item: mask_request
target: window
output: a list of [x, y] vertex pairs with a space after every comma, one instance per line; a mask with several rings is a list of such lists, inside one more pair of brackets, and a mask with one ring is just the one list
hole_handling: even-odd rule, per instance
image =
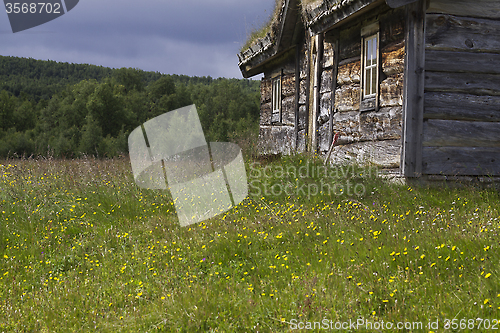
[[375, 97], [377, 92], [378, 70], [378, 60], [377, 51], [378, 39], [376, 34], [365, 39], [364, 44], [364, 71], [363, 76], [364, 80], [363, 85], [363, 94], [364, 98]]
[[281, 122], [281, 76], [276, 77], [278, 78], [273, 79], [272, 84], [272, 121], [275, 122]]
[[376, 22], [365, 27], [361, 30], [362, 46], [362, 52], [361, 63], [362, 67], [361, 74], [361, 100], [360, 111], [377, 110], [378, 108], [379, 82], [379, 70], [380, 66], [379, 45], [380, 40], [379, 33], [379, 24]]

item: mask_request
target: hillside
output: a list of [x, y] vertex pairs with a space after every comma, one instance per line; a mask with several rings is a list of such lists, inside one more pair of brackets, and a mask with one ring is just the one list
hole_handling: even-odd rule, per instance
[[210, 141], [237, 141], [248, 135], [255, 135], [258, 129], [259, 105], [259, 85], [257, 81], [178, 75], [169, 75], [130, 68], [115, 69], [85, 64], [72, 64], [21, 58], [0, 56], [0, 157], [15, 156], [46, 155], [74, 157], [83, 155], [112, 156], [127, 152], [126, 138], [131, 131], [145, 121], [163, 113], [191, 104], [196, 104], [205, 134]]

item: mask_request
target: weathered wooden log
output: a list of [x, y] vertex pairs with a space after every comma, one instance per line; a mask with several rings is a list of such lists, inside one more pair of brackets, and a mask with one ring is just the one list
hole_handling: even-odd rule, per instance
[[307, 80], [303, 79], [301, 79], [300, 82], [300, 91], [299, 104], [306, 104], [307, 88]]
[[382, 108], [378, 111], [366, 112], [362, 112], [359, 118], [360, 126], [359, 124], [360, 141], [379, 140], [384, 140], [397, 139], [401, 138], [402, 130], [402, 106], [397, 107], [390, 107]]
[[486, 73], [484, 74], [500, 74], [500, 54], [488, 53], [477, 53], [453, 51], [446, 51], [426, 50], [426, 71], [453, 72]]
[[424, 118], [433, 119], [466, 120], [487, 121], [500, 122], [500, 96], [480, 96], [457, 93], [425, 92], [425, 105]]
[[321, 80], [320, 93], [331, 92], [332, 82], [332, 69], [325, 69], [327, 70], [323, 70], [321, 74]]
[[401, 140], [370, 141], [366, 142], [360, 142], [344, 145], [341, 144], [341, 140], [339, 139], [338, 144], [333, 149], [330, 160], [332, 164], [338, 165], [354, 163], [365, 164], [370, 164], [384, 168], [395, 168], [399, 167], [401, 158]]
[[260, 125], [271, 125], [271, 114], [272, 116], [271, 103], [269, 102], [267, 103], [261, 104], [260, 121]]
[[285, 97], [293, 96], [295, 93], [295, 76], [293, 75], [283, 75], [281, 84], [282, 86], [282, 96]]
[[487, 74], [465, 73], [429, 72], [431, 71], [425, 73], [425, 90], [428, 91], [455, 92], [461, 92], [478, 95], [500, 95], [500, 74]]
[[333, 132], [340, 133], [339, 144], [345, 144], [354, 142], [359, 141], [361, 134], [359, 133], [360, 115], [359, 111], [352, 111], [350, 112], [340, 112], [334, 113]]
[[306, 130], [304, 129], [298, 132], [297, 148], [297, 152], [300, 153], [301, 153], [305, 152], [306, 148]]
[[261, 126], [259, 131], [258, 148], [259, 153], [264, 154], [289, 154], [295, 149], [294, 130], [294, 126]]
[[287, 125], [294, 126], [295, 122], [295, 97], [293, 94], [292, 96], [286, 97], [282, 99], [282, 118], [281, 123]]
[[426, 1], [420, 0], [406, 7], [407, 26], [406, 30], [404, 90], [403, 118], [402, 163], [401, 168], [403, 176], [410, 177], [419, 177], [422, 172], [422, 149], [421, 138], [423, 127], [424, 96], [425, 78], [423, 74], [425, 66], [425, 17]]
[[318, 124], [322, 124], [329, 120], [331, 111], [330, 109], [331, 107], [331, 102], [332, 94], [331, 92], [327, 92], [322, 94], [321, 93], [320, 106], [318, 120]]
[[323, 123], [318, 129], [318, 150], [321, 152], [326, 152], [329, 148], [329, 124], [327, 123]]
[[413, 3], [417, 1], [418, 0], [386, 0], [387, 5], [392, 8], [397, 8]]
[[380, 98], [379, 102], [381, 107], [396, 106], [403, 106], [403, 94], [404, 78], [404, 74], [399, 74], [387, 78], [380, 83]]
[[500, 147], [423, 147], [423, 174], [460, 175], [500, 175]]
[[334, 63], [334, 54], [333, 45], [330, 43], [325, 42], [324, 45], [324, 51], [322, 60], [321, 64], [323, 69], [326, 69], [332, 67]]
[[272, 84], [270, 79], [262, 79], [260, 83], [260, 90], [261, 100], [261, 104], [266, 103], [271, 101], [272, 95]]
[[343, 85], [337, 88], [336, 92], [335, 101], [335, 109], [340, 112], [353, 111], [359, 111], [360, 103], [360, 84], [351, 84], [349, 85]]
[[426, 14], [426, 48], [436, 50], [452, 50], [478, 52], [485, 52], [500, 53], [500, 21], [497, 20], [459, 17], [450, 15], [430, 14]]
[[447, 120], [429, 119], [424, 121], [423, 146], [438, 147], [448, 146], [451, 147], [500, 147], [500, 122], [484, 122], [453, 120]]
[[475, 0], [472, 4], [470, 0], [432, 0], [427, 10], [427, 13], [440, 13], [471, 17], [496, 19], [500, 18], [500, 8], [498, 0]]
[[361, 39], [360, 37], [361, 23], [357, 23], [357, 24], [346, 29], [342, 29], [340, 33], [339, 54], [339, 59], [340, 61], [348, 59], [355, 57], [360, 57], [361, 53]]
[[337, 82], [339, 85], [343, 85], [355, 83], [359, 83], [361, 74], [361, 63], [358, 57], [356, 60], [346, 63], [340, 63], [339, 65], [337, 77]]
[[307, 109], [305, 105], [301, 105], [299, 108], [299, 125], [298, 127], [299, 131], [303, 130], [306, 128], [307, 120]]
[[382, 50], [382, 70], [386, 76], [390, 76], [395, 74], [404, 73], [404, 57], [405, 53], [404, 42], [401, 43], [398, 43], [386, 48]]

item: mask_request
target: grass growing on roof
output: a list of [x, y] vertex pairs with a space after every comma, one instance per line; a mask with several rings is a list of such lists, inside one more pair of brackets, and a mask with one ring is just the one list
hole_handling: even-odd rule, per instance
[[[497, 319], [500, 306], [499, 259], [500, 201], [497, 191], [471, 188], [453, 189], [430, 189], [387, 183], [365, 168], [347, 166], [330, 169], [325, 176], [319, 159], [296, 156], [269, 163], [248, 163], [250, 197], [227, 213], [199, 224], [180, 229], [168, 192], [140, 189], [133, 183], [129, 160], [8, 160], [0, 163], [0, 330], [5, 331], [39, 331], [62, 332], [78, 331], [125, 332], [216, 331], [227, 332], [252, 331], [273, 332], [290, 330], [290, 321], [355, 320], [360, 317], [371, 321], [430, 321], [458, 318]], [[335, 193], [314, 192], [314, 186], [322, 183], [337, 184]], [[357, 194], [347, 194], [347, 182], [359, 185]]]

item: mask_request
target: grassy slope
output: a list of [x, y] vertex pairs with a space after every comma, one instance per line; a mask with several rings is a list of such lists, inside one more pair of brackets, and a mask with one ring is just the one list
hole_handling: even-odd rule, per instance
[[[100, 161], [13, 160], [0, 162], [0, 331], [101, 332], [175, 331], [264, 332], [289, 331], [291, 319], [346, 321], [361, 318], [372, 321], [439, 321], [442, 331], [445, 319], [497, 318], [500, 309], [499, 252], [500, 205], [498, 193], [470, 188], [458, 189], [411, 188], [405, 185], [389, 184], [361, 169], [332, 169], [326, 177], [304, 176], [306, 168], [318, 170], [317, 161], [297, 156], [263, 165], [249, 165], [250, 197], [228, 213], [191, 227], [180, 228], [169, 196], [165, 192], [142, 190], [134, 185], [128, 159]], [[341, 192], [307, 196], [307, 191], [326, 179], [333, 184], [357, 184], [358, 195]], [[300, 188], [288, 187], [289, 196], [277, 193], [290, 183]], [[281, 174], [286, 168], [303, 172], [297, 175]]]

